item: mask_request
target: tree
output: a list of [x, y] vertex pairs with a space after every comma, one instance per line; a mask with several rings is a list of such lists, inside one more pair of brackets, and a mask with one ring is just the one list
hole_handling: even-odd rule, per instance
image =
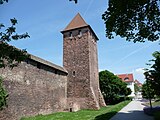
[[131, 90], [127, 89], [127, 84], [117, 77], [117, 76], [110, 72], [106, 70], [104, 71], [99, 72], [99, 76], [100, 88], [104, 97], [104, 98], [106, 102], [106, 104], [113, 104], [118, 102], [120, 97], [121, 96], [125, 96], [129, 95]]
[[[149, 81], [146, 80], [144, 84], [142, 86], [142, 97], [148, 99], [153, 99], [155, 96], [155, 92], [153, 88], [152, 89], [151, 81], [147, 80]], [[147, 82], [148, 82], [148, 83], [147, 84]]]
[[[5, 68], [7, 66], [11, 68], [15, 67], [16, 66], [22, 61], [23, 61], [29, 57], [29, 56], [26, 51], [27, 50], [20, 50], [14, 47], [9, 45], [8, 43], [13, 40], [17, 40], [30, 37], [28, 34], [29, 33], [25, 33], [20, 35], [16, 33], [16, 29], [15, 25], [17, 24], [17, 20], [14, 18], [9, 20], [11, 21], [11, 26], [4, 29], [2, 28], [5, 28], [5, 25], [1, 23], [0, 24], [0, 68]], [[3, 82], [1, 76], [0, 78], [0, 109], [1, 109], [5, 106], [6, 106], [7, 93], [4, 87], [3, 86]], [[3, 4], [4, 2], [8, 2], [8, 0], [0, 0], [0, 4]]]
[[146, 73], [145, 71], [145, 78], [146, 76], [149, 82], [150, 80], [151, 85], [154, 90], [156, 95], [159, 96], [160, 96], [160, 52], [157, 51], [152, 54], [154, 58], [155, 59], [153, 59], [149, 61], [154, 63], [152, 64], [147, 64], [150, 65], [150, 69], [147, 69]]
[[124, 36], [128, 42], [129, 41], [133, 40], [133, 42], [144, 42], [146, 38], [149, 41], [154, 41], [159, 40], [160, 34], [160, 11], [158, 3], [159, 0], [109, 0], [109, 6], [108, 8], [102, 16], [103, 21], [104, 20], [106, 28], [106, 37], [110, 38], [108, 39], [114, 38], [113, 36], [114, 34], [112, 33], [115, 33], [115, 35], [118, 35], [123, 38]]
[[130, 95], [132, 92], [130, 88], [126, 88], [124, 94], [126, 96]]
[[22, 61], [26, 59], [28, 57], [29, 57], [27, 54], [26, 50], [20, 50], [14, 47], [9, 45], [8, 42], [12, 41], [13, 40], [17, 40], [29, 37], [28, 33], [25, 33], [21, 35], [19, 35], [16, 33], [16, 29], [15, 25], [17, 24], [17, 20], [14, 18], [15, 19], [10, 19], [12, 25], [3, 31], [4, 30], [2, 28], [6, 27], [2, 24], [0, 24], [0, 30], [1, 30], [0, 33], [0, 68], [8, 66], [12, 68]]
[[8, 2], [8, 0], [0, 0], [0, 4], [3, 4], [4, 2]]
[[140, 91], [140, 88], [137, 83], [134, 83], [135, 94], [136, 93]]

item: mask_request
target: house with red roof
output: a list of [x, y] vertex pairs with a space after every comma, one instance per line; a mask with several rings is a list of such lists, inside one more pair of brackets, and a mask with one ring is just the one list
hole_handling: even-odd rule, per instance
[[133, 82], [139, 86], [137, 87], [142, 87], [142, 83], [141, 83], [137, 80], [136, 80]]
[[127, 87], [131, 89], [132, 93], [128, 96], [132, 97], [135, 97], [134, 82], [133, 74], [120, 74], [118, 75], [117, 75], [121, 80], [127, 83]]

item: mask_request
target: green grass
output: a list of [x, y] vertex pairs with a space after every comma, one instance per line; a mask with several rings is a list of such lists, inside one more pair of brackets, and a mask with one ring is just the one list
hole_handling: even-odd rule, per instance
[[[160, 106], [160, 101], [156, 101], [158, 102], [152, 102], [152, 106], [154, 107], [155, 106]], [[144, 105], [150, 106], [149, 102]]]
[[158, 102], [153, 102], [152, 105], [155, 106], [160, 106], [160, 101], [156, 101]]
[[122, 102], [118, 104], [110, 106], [104, 107], [99, 110], [82, 110], [75, 112], [60, 112], [47, 115], [40, 115], [33, 117], [25, 118], [21, 118], [21, 120], [108, 120], [113, 116], [120, 110], [130, 102], [131, 101], [126, 101]]

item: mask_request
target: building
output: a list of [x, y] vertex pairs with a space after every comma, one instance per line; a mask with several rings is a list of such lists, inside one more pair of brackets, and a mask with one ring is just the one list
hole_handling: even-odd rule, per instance
[[98, 38], [90, 26], [84, 20], [80, 15], [79, 12], [68, 25], [62, 32], [63, 36], [63, 64], [64, 68], [68, 71], [67, 81], [68, 79], [67, 86], [67, 99], [69, 104], [71, 108], [76, 109], [82, 108], [83, 109], [90, 108], [99, 109], [100, 107], [105, 105], [102, 95], [100, 91], [99, 84], [98, 63], [97, 48], [97, 44]]
[[140, 83], [137, 79], [136, 81], [135, 79], [134, 84], [136, 84], [139, 90], [137, 92], [135, 89], [135, 99], [142, 99], [142, 90], [141, 92], [142, 88], [142, 83]]
[[9, 94], [8, 101], [8, 107], [1, 111], [0, 112], [0, 120], [15, 120], [19, 119], [23, 116], [30, 116], [38, 114], [47, 114], [59, 111], [76, 111], [82, 109], [98, 109], [103, 106], [105, 106], [105, 101], [104, 103], [103, 97], [99, 88], [98, 63], [97, 52], [97, 44], [98, 38], [90, 26], [84, 20], [78, 13], [69, 24], [61, 33], [63, 34], [63, 67], [59, 66], [35, 56], [31, 55], [31, 57], [21, 63], [16, 67], [12, 69], [7, 68], [3, 69], [0, 69], [0, 75], [5, 79], [4, 84]]
[[133, 97], [135, 97], [134, 82], [133, 74], [120, 74], [118, 75], [117, 75], [120, 79], [126, 83], [127, 83], [127, 87], [131, 89], [132, 93], [128, 96]]
[[137, 87], [142, 87], [142, 83], [141, 83], [137, 80], [136, 80], [133, 82], [139, 86]]

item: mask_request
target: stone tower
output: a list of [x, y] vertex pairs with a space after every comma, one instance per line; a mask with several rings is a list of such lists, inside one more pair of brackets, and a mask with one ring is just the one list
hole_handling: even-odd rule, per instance
[[102, 96], [101, 92], [99, 88], [99, 81], [98, 68], [97, 47], [97, 42], [98, 38], [90, 26], [84, 20], [79, 13], [78, 13], [68, 25], [62, 32], [63, 36], [63, 64], [64, 68], [68, 71], [67, 86], [67, 94], [68, 108], [71, 110], [75, 111], [81, 109], [98, 109], [102, 106], [106, 106]]

